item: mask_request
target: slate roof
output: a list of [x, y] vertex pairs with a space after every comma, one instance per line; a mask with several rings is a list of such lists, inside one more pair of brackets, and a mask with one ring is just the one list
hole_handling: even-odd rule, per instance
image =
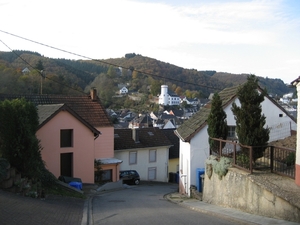
[[[189, 119], [184, 122], [175, 132], [176, 135], [183, 141], [187, 142], [191, 140], [207, 123], [206, 121], [208, 117], [210, 112], [211, 102], [208, 102], [208, 103]], [[223, 89], [222, 91], [218, 93], [222, 102], [223, 108], [224, 108], [231, 104], [236, 97], [237, 97], [237, 93], [238, 91], [245, 83], [232, 87]], [[295, 118], [291, 117], [286, 111], [283, 107], [282, 107], [275, 101], [267, 95], [265, 97], [269, 99], [275, 105], [287, 114], [292, 120], [296, 122]], [[262, 91], [262, 90], [259, 86], [258, 89]]]
[[98, 97], [96, 100], [92, 100], [90, 95], [76, 96], [49, 95], [20, 95], [4, 94], [0, 94], [0, 102], [6, 99], [10, 100], [18, 98], [22, 98], [22, 97], [36, 105], [36, 106], [41, 105], [64, 104], [80, 116], [84, 120], [91, 125], [95, 127], [111, 127], [113, 126], [108, 116], [104, 107]]
[[174, 134], [175, 129], [161, 129], [161, 130], [167, 137], [173, 145], [173, 146], [170, 147], [169, 152], [169, 159], [179, 158], [179, 139], [175, 134], [175, 132]]
[[114, 132], [114, 151], [131, 149], [146, 148], [155, 147], [168, 146], [172, 146], [172, 144], [162, 131], [158, 128], [152, 127], [148, 127], [150, 128], [145, 128], [135, 129], [138, 134], [138, 140], [137, 142], [133, 140], [132, 135], [132, 129], [115, 129]]
[[182, 117], [184, 114], [184, 110], [180, 110], [174, 109], [172, 110], [171, 110], [174, 115], [174, 116], [178, 117]]

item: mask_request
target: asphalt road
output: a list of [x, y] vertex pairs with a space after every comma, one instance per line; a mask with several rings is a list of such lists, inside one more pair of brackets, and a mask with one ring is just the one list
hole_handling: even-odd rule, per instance
[[122, 224], [126, 225], [141, 224], [145, 225], [168, 224], [197, 224], [210, 225], [214, 224], [223, 225], [232, 225], [237, 224], [232, 221], [228, 221], [219, 217], [215, 217], [185, 208], [164, 199], [164, 195], [176, 191], [178, 187], [178, 185], [159, 183], [142, 183], [141, 185], [135, 186], [131, 186], [131, 188], [111, 192], [107, 192], [93, 197], [92, 202], [92, 219], [91, 224], [97, 225], [100, 224], [118, 225]]

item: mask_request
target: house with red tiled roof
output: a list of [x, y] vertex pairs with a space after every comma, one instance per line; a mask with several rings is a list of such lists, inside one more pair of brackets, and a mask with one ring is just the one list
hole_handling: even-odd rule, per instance
[[150, 128], [130, 129], [115, 129], [114, 134], [114, 143], [115, 157], [123, 161], [120, 165], [120, 170], [134, 170], [138, 171], [141, 180], [168, 182], [168, 171], [169, 153], [169, 149], [172, 145], [172, 144], [167, 137], [159, 128], [149, 127]]
[[95, 160], [100, 161], [103, 172], [103, 178], [107, 181], [118, 181], [119, 165], [122, 161], [118, 159], [114, 158], [114, 128], [94, 89], [90, 91], [90, 95], [76, 96], [46, 95], [12, 95], [0, 94], [0, 101], [7, 99], [9, 100], [23, 97], [37, 106], [39, 118], [39, 126], [36, 135], [39, 140], [42, 148], [41, 154], [47, 169], [57, 177], [61, 176], [76, 177], [81, 178], [82, 182], [87, 183], [94, 183], [95, 179]]

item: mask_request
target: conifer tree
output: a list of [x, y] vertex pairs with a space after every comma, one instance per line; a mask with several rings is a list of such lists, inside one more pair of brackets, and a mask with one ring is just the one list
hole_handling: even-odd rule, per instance
[[[238, 91], [237, 96], [239, 100], [241, 105], [240, 107], [235, 103], [232, 104], [232, 111], [234, 115], [236, 122], [236, 132], [240, 143], [244, 145], [253, 146], [263, 146], [267, 145], [269, 138], [269, 129], [264, 127], [266, 121], [266, 117], [262, 113], [262, 109], [261, 104], [264, 100], [264, 91], [259, 93], [258, 88], [258, 79], [255, 75], [251, 75], [247, 77], [247, 81]], [[253, 161], [261, 157], [265, 148], [263, 147], [257, 148], [253, 148]]]
[[227, 116], [222, 107], [222, 102], [218, 93], [215, 93], [212, 100], [211, 109], [210, 113], [207, 120], [208, 126], [209, 143], [210, 145], [211, 150], [218, 152], [218, 150], [219, 146], [217, 142], [209, 138], [218, 138], [226, 140], [227, 139], [228, 131], [227, 121], [226, 118]]
[[35, 106], [31, 103], [22, 98], [23, 99], [5, 100], [0, 103], [0, 137], [1, 141], [0, 146], [0, 154], [4, 158], [8, 160], [8, 162], [26, 177], [38, 179], [44, 183], [48, 182], [53, 183], [55, 178], [45, 167], [44, 163], [41, 156], [41, 148], [39, 141], [35, 135], [39, 124], [37, 111]]

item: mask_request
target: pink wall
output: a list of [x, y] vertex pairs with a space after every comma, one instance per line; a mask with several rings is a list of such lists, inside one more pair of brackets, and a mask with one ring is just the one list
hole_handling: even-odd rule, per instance
[[113, 158], [114, 156], [114, 127], [97, 127], [96, 129], [100, 131], [101, 133], [101, 134], [95, 141], [95, 157], [96, 159], [105, 158]]
[[[43, 148], [42, 152], [42, 157], [46, 164], [47, 169], [53, 173], [57, 178], [60, 176], [60, 153], [73, 153], [73, 177], [81, 178], [83, 183], [94, 183], [94, 153], [95, 145], [94, 136], [92, 132], [72, 115], [66, 111], [63, 111], [58, 113], [58, 114], [42, 127], [37, 131], [37, 138], [41, 141], [41, 145]], [[73, 147], [63, 148], [60, 147], [60, 129], [73, 129]]]
[[110, 170], [111, 168], [112, 172], [112, 181], [115, 182], [119, 180], [119, 174], [120, 168], [120, 164], [111, 164], [107, 165], [101, 165], [102, 170]]
[[[97, 127], [97, 131], [98, 129], [101, 133], [101, 134], [95, 141], [95, 157], [96, 159], [107, 158], [114, 158], [114, 127]], [[101, 165], [102, 169], [105, 170], [112, 170], [112, 178], [113, 182], [118, 181], [119, 179], [119, 171], [120, 165], [112, 164], [108, 164], [110, 165]]]

